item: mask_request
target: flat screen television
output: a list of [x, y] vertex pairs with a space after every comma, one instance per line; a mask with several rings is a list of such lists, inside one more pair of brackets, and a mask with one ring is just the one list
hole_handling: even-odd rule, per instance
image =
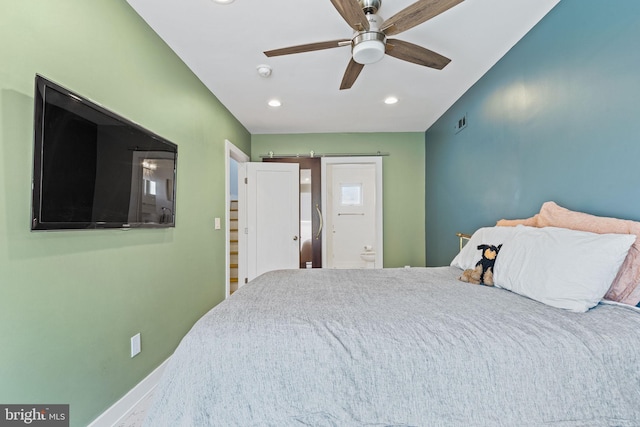
[[97, 229], [108, 228], [158, 228], [175, 226], [177, 145], [37, 74], [35, 82], [34, 155], [31, 230]]

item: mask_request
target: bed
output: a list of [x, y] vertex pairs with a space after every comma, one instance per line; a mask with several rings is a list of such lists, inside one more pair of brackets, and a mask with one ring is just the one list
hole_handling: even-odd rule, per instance
[[[473, 285], [459, 281], [460, 265], [441, 267], [344, 270], [314, 269], [272, 271], [256, 278], [201, 318], [179, 344], [154, 392], [154, 400], [144, 425], [151, 426], [624, 426], [640, 426], [640, 308], [600, 299], [586, 310], [560, 308], [522, 294], [519, 290]], [[474, 237], [486, 238], [476, 232], [465, 248], [474, 253]], [[515, 234], [529, 232], [529, 227], [512, 227]], [[456, 263], [464, 262], [462, 250]]]

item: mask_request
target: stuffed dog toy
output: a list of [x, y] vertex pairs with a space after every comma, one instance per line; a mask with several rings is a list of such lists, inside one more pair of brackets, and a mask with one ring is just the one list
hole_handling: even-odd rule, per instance
[[476, 265], [474, 269], [466, 269], [458, 280], [474, 284], [483, 284], [487, 286], [494, 286], [493, 277], [493, 272], [495, 261], [502, 244], [498, 246], [482, 244], [477, 247], [477, 249], [482, 251], [482, 257]]

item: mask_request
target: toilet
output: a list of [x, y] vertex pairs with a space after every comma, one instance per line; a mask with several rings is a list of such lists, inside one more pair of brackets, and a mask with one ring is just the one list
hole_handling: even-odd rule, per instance
[[360, 255], [361, 259], [366, 262], [365, 268], [375, 268], [375, 262], [376, 254], [372, 247], [370, 246], [365, 246], [364, 249], [365, 249]]

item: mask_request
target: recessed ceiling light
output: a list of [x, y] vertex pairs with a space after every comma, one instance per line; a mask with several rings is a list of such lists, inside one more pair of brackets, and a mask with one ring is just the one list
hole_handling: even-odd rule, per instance
[[279, 107], [283, 104], [280, 103], [282, 102], [277, 99], [273, 99], [268, 101], [268, 105], [272, 107]]
[[395, 104], [398, 102], [398, 98], [391, 96], [389, 97], [387, 97], [384, 101], [385, 104], [390, 105]]
[[233, 2], [235, 0], [212, 0], [216, 3], [221, 4], [229, 4]]

